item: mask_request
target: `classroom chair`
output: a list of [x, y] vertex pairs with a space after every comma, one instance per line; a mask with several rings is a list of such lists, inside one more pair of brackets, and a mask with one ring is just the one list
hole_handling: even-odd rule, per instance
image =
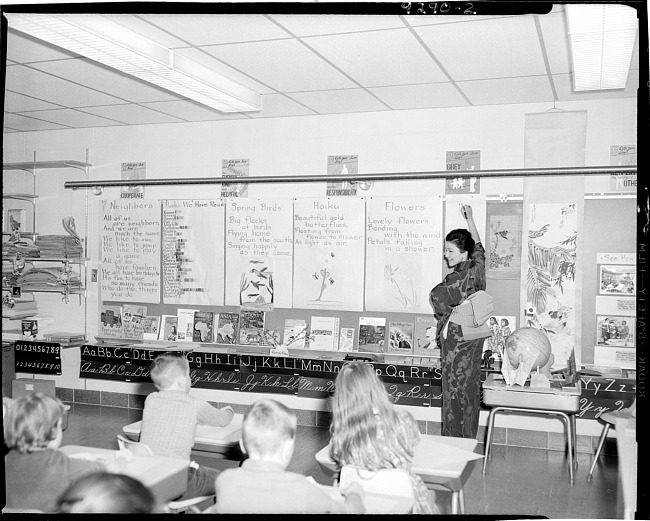
[[399, 498], [407, 501], [395, 501], [394, 505], [388, 512], [385, 503], [382, 507], [374, 503], [371, 498], [366, 497], [364, 503], [367, 513], [385, 514], [394, 513], [412, 513], [415, 502], [415, 497], [408, 471], [401, 469], [383, 469], [376, 471], [367, 470], [351, 465], [343, 465], [339, 477], [339, 487], [345, 488], [354, 482], [359, 483], [365, 492], [388, 497]]
[[136, 455], [149, 456], [153, 456], [153, 452], [149, 446], [143, 443], [134, 441], [129, 439], [119, 434], [117, 435], [118, 445], [120, 450], [129, 450], [132, 454]]
[[636, 397], [629, 408], [623, 409], [619, 411], [609, 412], [604, 413], [599, 417], [604, 423], [603, 431], [600, 437], [598, 445], [589, 473], [587, 476], [587, 482], [592, 482], [592, 475], [608, 433], [611, 427], [615, 426], [617, 417], [628, 418], [636, 416]]

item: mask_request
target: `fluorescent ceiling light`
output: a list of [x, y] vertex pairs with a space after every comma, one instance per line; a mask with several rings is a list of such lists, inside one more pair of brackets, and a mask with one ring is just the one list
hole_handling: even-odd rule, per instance
[[574, 91], [618, 89], [625, 88], [637, 37], [638, 21], [635, 9], [629, 6], [617, 4], [569, 4], [565, 5], [573, 64]]
[[204, 66], [101, 16], [95, 15], [55, 15], [12, 13], [5, 13], [9, 27], [86, 57], [123, 72], [141, 79], [222, 112], [248, 112], [261, 110], [261, 96], [252, 90]]

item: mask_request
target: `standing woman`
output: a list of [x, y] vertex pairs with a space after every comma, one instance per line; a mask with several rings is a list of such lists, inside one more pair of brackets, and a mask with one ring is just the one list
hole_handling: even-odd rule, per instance
[[443, 281], [431, 290], [429, 300], [438, 323], [437, 338], [441, 348], [443, 402], [442, 407], [442, 435], [469, 438], [476, 438], [477, 433], [480, 407], [480, 380], [483, 339], [464, 340], [461, 325], [448, 321], [452, 309], [460, 304], [470, 295], [480, 290], [485, 290], [485, 251], [475, 224], [471, 205], [462, 205], [462, 213], [468, 224], [468, 229], [455, 229], [448, 233], [445, 239], [444, 256], [448, 265], [453, 271], [446, 276]]

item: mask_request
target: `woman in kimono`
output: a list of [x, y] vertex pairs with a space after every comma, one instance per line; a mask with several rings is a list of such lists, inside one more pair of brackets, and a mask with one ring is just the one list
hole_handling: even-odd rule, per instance
[[436, 336], [441, 348], [442, 376], [442, 435], [455, 437], [476, 438], [477, 433], [480, 407], [480, 381], [483, 339], [463, 340], [462, 325], [448, 321], [452, 309], [460, 304], [470, 295], [480, 290], [485, 290], [485, 251], [475, 224], [471, 206], [463, 204], [462, 213], [468, 224], [468, 229], [455, 229], [448, 233], [445, 239], [444, 256], [448, 265], [453, 271], [446, 276], [443, 281], [431, 290], [429, 300], [438, 323]]

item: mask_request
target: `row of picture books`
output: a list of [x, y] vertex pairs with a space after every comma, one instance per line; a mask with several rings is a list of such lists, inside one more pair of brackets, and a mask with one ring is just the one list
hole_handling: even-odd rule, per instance
[[416, 316], [414, 321], [389, 321], [384, 317], [359, 317], [358, 327], [339, 327], [340, 318], [332, 316], [312, 316], [310, 320], [289, 318], [285, 319], [282, 331], [269, 331], [266, 327], [266, 311], [241, 309], [237, 312], [216, 312], [179, 308], [176, 314], [148, 315], [146, 305], [112, 305], [102, 304], [98, 337], [105, 339], [125, 339], [224, 344], [281, 346], [292, 349], [332, 350], [441, 356], [435, 344], [436, 319], [432, 316]]

